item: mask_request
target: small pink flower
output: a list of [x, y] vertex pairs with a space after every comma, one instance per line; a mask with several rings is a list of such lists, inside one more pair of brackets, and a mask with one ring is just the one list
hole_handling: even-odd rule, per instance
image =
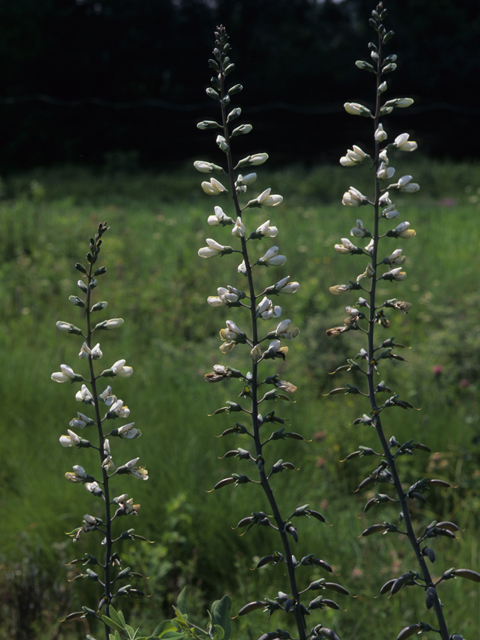
[[440, 376], [443, 372], [443, 367], [440, 365], [434, 365], [432, 368], [432, 373], [437, 376]]
[[459, 383], [462, 388], [466, 388], [470, 387], [470, 382], [468, 379], [464, 378], [460, 380], [460, 383]]

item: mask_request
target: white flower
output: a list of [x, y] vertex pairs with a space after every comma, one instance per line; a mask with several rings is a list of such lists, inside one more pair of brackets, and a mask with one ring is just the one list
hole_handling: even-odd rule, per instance
[[77, 413], [77, 418], [72, 419], [69, 423], [69, 426], [73, 428], [82, 429], [88, 426], [95, 424], [93, 420], [81, 413]]
[[93, 360], [101, 358], [103, 354], [100, 348], [100, 344], [99, 343], [92, 349], [89, 348], [85, 341], [84, 342], [79, 353], [79, 357], [82, 359], [88, 359], [89, 356], [91, 356]]
[[214, 166], [212, 163], [204, 161], [194, 161], [194, 166], [196, 170], [202, 173], [210, 173], [214, 170]]
[[383, 274], [382, 278], [384, 279], [393, 280], [402, 280], [406, 278], [406, 272], [403, 272], [401, 267], [397, 267], [397, 268], [391, 270]]
[[138, 457], [132, 460], [131, 460], [124, 465], [125, 472], [137, 478], [145, 481], [148, 480], [148, 471], [143, 467], [135, 467], [134, 465], [138, 462], [139, 458]]
[[245, 262], [244, 259], [237, 268], [237, 271], [239, 274], [246, 275], [247, 273]]
[[266, 297], [264, 297], [262, 301], [257, 305], [256, 312], [256, 318], [260, 317], [264, 320], [270, 319], [274, 317], [279, 317], [281, 314], [281, 306], [274, 306], [271, 300]]
[[91, 493], [96, 496], [103, 496], [103, 492], [99, 485], [96, 481], [92, 482], [88, 482], [84, 484], [85, 489]]
[[243, 176], [239, 174], [237, 179], [237, 183], [245, 186], [249, 186], [253, 184], [256, 180], [257, 178], [257, 174], [255, 173], [250, 173], [245, 176]]
[[142, 432], [134, 427], [134, 423], [129, 423], [118, 428], [117, 435], [123, 438], [130, 439], [135, 439], [141, 436]]
[[65, 477], [69, 482], [76, 483], [84, 483], [87, 479], [87, 475], [84, 469], [79, 465], [74, 465], [73, 467], [74, 473], [69, 472], [65, 473]]
[[232, 350], [238, 342], [246, 342], [246, 336], [238, 327], [233, 321], [227, 320], [226, 323], [226, 328], [222, 328], [219, 333], [221, 339], [223, 343], [219, 348], [221, 352], [225, 354]]
[[81, 441], [81, 438], [71, 430], [68, 430], [68, 436], [62, 435], [59, 439], [60, 444], [64, 447], [71, 447], [79, 445]]
[[58, 321], [56, 324], [57, 329], [69, 333], [73, 333], [77, 335], [82, 335], [82, 331], [77, 327], [73, 324], [61, 321]]
[[237, 219], [231, 233], [233, 234], [231, 235], [238, 237], [238, 238], [246, 236], [245, 235], [245, 226], [242, 221], [241, 217], [237, 217]]
[[270, 224], [270, 220], [267, 220], [266, 222], [261, 225], [257, 228], [255, 233], [265, 237], [274, 237], [278, 234], [278, 230], [277, 227], [273, 226], [269, 226]]
[[269, 249], [262, 258], [258, 259], [258, 264], [262, 264], [268, 266], [278, 266], [283, 265], [286, 261], [286, 257], [278, 254], [279, 248], [275, 246]]
[[343, 254], [348, 254], [352, 253], [357, 250], [357, 247], [347, 238], [341, 238], [341, 240], [342, 244], [336, 244], [335, 243], [334, 248], [338, 253]]
[[392, 254], [385, 260], [391, 265], [403, 265], [406, 259], [402, 254], [402, 249], [397, 249], [392, 252]]
[[275, 333], [276, 337], [284, 339], [291, 340], [296, 337], [299, 333], [299, 328], [290, 328], [291, 320], [287, 319], [280, 322], [277, 326]]
[[377, 142], [381, 142], [387, 139], [387, 134], [384, 130], [382, 125], [381, 122], [378, 126], [377, 130], [375, 132], [374, 137]]
[[222, 287], [217, 288], [218, 296], [209, 296], [207, 299], [208, 304], [214, 307], [226, 306], [233, 303], [237, 302], [240, 298], [241, 293], [233, 287], [226, 288]]
[[250, 165], [257, 166], [262, 164], [267, 161], [269, 157], [267, 153], [257, 153], [259, 154], [254, 154], [248, 157], [248, 164]]
[[292, 294], [297, 292], [301, 285], [297, 282], [289, 282], [290, 276], [287, 276], [275, 284], [274, 288], [277, 293]]
[[347, 167], [355, 166], [362, 163], [371, 157], [363, 151], [359, 146], [353, 145], [353, 150], [347, 150], [346, 156], [343, 156], [340, 160], [340, 165]]
[[397, 107], [402, 108], [406, 108], [410, 106], [414, 103], [414, 100], [410, 98], [398, 98], [394, 100], [396, 108]]
[[228, 340], [234, 340], [245, 334], [241, 331], [238, 327], [235, 322], [228, 320], [226, 322], [226, 329], [222, 329], [224, 337]]
[[116, 400], [117, 399], [115, 395], [113, 394], [112, 389], [110, 385], [108, 385], [106, 389], [100, 394], [99, 398], [108, 406], [112, 405]]
[[409, 134], [403, 133], [395, 138], [394, 144], [399, 150], [409, 152], [414, 151], [418, 147], [417, 143], [413, 141], [409, 141]]
[[395, 210], [395, 206], [396, 205], [392, 204], [390, 206], [386, 208], [382, 211], [381, 216], [387, 218], [385, 219], [390, 219], [395, 218], [399, 216], [399, 211]]
[[208, 195], [218, 196], [227, 193], [226, 189], [219, 181], [212, 177], [209, 182], [201, 182], [201, 186], [204, 192]]
[[233, 223], [233, 220], [224, 213], [221, 207], [215, 205], [214, 210], [214, 215], [210, 215], [207, 220], [208, 224], [212, 226], [224, 226]]
[[374, 246], [374, 240], [373, 237], [365, 248], [365, 251], [370, 254], [372, 254]]
[[215, 257], [222, 255], [226, 252], [230, 253], [234, 250], [228, 246], [223, 246], [218, 243], [213, 239], [207, 238], [206, 241], [208, 246], [203, 248], [199, 249], [198, 254], [200, 257], [206, 259], [206, 258]]
[[76, 379], [76, 375], [73, 370], [68, 366], [63, 364], [59, 366], [61, 367], [61, 372], [56, 372], [51, 375], [51, 379], [59, 383], [72, 382]]
[[126, 360], [122, 359], [114, 363], [114, 364], [111, 368], [113, 375], [118, 377], [125, 378], [130, 377], [133, 373], [133, 368], [128, 366], [124, 366], [126, 361]]
[[117, 328], [123, 325], [125, 321], [121, 318], [113, 318], [115, 319], [110, 319], [101, 324], [103, 329], [107, 329], [108, 330]]
[[379, 201], [379, 205], [383, 207], [392, 205], [392, 202], [389, 197], [389, 192], [387, 191], [380, 197]]
[[76, 393], [75, 398], [78, 401], [83, 402], [87, 404], [91, 404], [93, 399], [92, 395], [88, 389], [85, 384], [82, 384], [81, 389]]
[[357, 219], [356, 223], [356, 227], [355, 227], [350, 231], [350, 235], [355, 237], [362, 238], [367, 236], [368, 237], [370, 236], [370, 232], [364, 227], [362, 220], [358, 219]]
[[405, 239], [409, 239], [415, 236], [416, 234], [415, 230], [408, 228], [410, 227], [410, 223], [406, 221], [405, 221], [397, 225], [397, 226], [395, 230], [396, 233], [399, 238]]
[[345, 103], [344, 106], [345, 109], [348, 114], [355, 115], [367, 116], [372, 117], [371, 111], [367, 108], [360, 104], [356, 103]]
[[115, 414], [116, 417], [125, 418], [130, 415], [130, 411], [128, 407], [123, 405], [123, 400], [117, 399], [111, 406], [107, 415], [111, 414]]
[[277, 206], [283, 201], [283, 197], [279, 195], [270, 195], [271, 191], [271, 188], [268, 188], [257, 197], [256, 200], [257, 204], [263, 206]]
[[220, 149], [225, 152], [228, 151], [228, 145], [224, 136], [218, 135], [216, 139], [216, 142]]
[[378, 170], [376, 175], [378, 179], [382, 180], [393, 177], [395, 170], [393, 167], [387, 167], [385, 162], [381, 162]]
[[350, 187], [348, 191], [344, 193], [342, 200], [342, 204], [346, 206], [352, 206], [357, 207], [361, 205], [366, 203], [368, 199], [363, 194], [353, 187]]

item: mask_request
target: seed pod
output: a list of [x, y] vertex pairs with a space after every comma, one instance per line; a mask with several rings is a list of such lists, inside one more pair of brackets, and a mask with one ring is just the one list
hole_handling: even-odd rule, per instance
[[380, 595], [383, 595], [389, 591], [391, 591], [391, 589], [393, 585], [396, 581], [395, 579], [392, 579], [388, 581], [381, 587], [380, 591]]
[[324, 569], [329, 572], [333, 573], [333, 569], [332, 568], [328, 563], [323, 560], [316, 558], [312, 558], [309, 563], [320, 567]]
[[445, 529], [454, 532], [459, 531], [459, 527], [454, 523], [449, 521], [442, 521], [444, 522], [440, 522], [435, 525], [439, 528]]
[[455, 572], [455, 576], [465, 578], [476, 582], [480, 582], [480, 574], [472, 570], [466, 569], [456, 569]]
[[323, 523], [326, 523], [326, 520], [323, 515], [316, 511], [310, 509], [309, 514], [318, 520]]
[[451, 486], [448, 482], [438, 479], [434, 479], [427, 481], [429, 485], [445, 487], [451, 487]]
[[253, 611], [264, 607], [267, 603], [263, 601], [255, 601], [245, 605], [241, 608], [236, 617], [245, 615]]
[[434, 587], [430, 587], [427, 589], [425, 601], [426, 607], [429, 611], [434, 605], [437, 596], [436, 591]]
[[220, 481], [214, 486], [213, 490], [216, 490], [233, 483], [235, 483], [235, 478], [231, 477], [232, 478], [226, 478]]
[[[318, 638], [325, 638], [328, 640], [340, 640], [338, 637], [331, 629], [327, 628], [321, 628], [319, 632]], [[314, 640], [314, 638], [311, 639]]]
[[326, 589], [334, 590], [335, 591], [344, 595], [350, 595], [348, 591], [344, 587], [340, 585], [335, 583], [325, 582], [324, 587]]
[[419, 624], [415, 624], [407, 627], [402, 630], [399, 635], [398, 635], [396, 640], [405, 640], [416, 633], [420, 630], [421, 630], [421, 625]]
[[383, 524], [374, 524], [366, 529], [362, 532], [361, 536], [365, 537], [381, 531], [383, 532], [388, 528]]
[[266, 565], [275, 560], [275, 556], [271, 555], [269, 555], [264, 557], [257, 563], [257, 564], [255, 568], [258, 569]]
[[393, 595], [396, 593], [408, 584], [414, 584], [413, 582], [412, 573], [406, 573], [396, 579], [391, 588], [391, 594]]
[[427, 547], [424, 547], [422, 550], [422, 555], [426, 556], [429, 558], [430, 562], [434, 563], [436, 558], [435, 553], [433, 550]]

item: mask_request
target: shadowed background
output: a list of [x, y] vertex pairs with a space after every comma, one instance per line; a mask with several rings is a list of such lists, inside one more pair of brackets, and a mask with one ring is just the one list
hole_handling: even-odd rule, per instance
[[[245, 118], [255, 126], [255, 144], [270, 153], [277, 163], [336, 160], [352, 142], [362, 143], [355, 132], [358, 122], [344, 117], [343, 102], [367, 99], [365, 75], [355, 70], [354, 59], [369, 59], [366, 44], [373, 34], [366, 21], [375, 3], [367, 0], [128, 0], [20, 0], [0, 3], [0, 141], [2, 148], [0, 168], [7, 169], [62, 162], [85, 163], [122, 162], [132, 167], [141, 166], [171, 167], [173, 163], [184, 162], [186, 155], [209, 149], [210, 139], [194, 129], [197, 121], [211, 114], [212, 102], [204, 95], [211, 73], [206, 61], [213, 48], [213, 29], [222, 22], [231, 36], [233, 58], [245, 90], [240, 98]], [[399, 72], [387, 77], [390, 97], [409, 95], [415, 99], [415, 106], [408, 110], [408, 130], [429, 155], [463, 158], [476, 156], [480, 140], [476, 123], [480, 114], [474, 83], [480, 74], [480, 10], [476, 0], [392, 0], [386, 3], [389, 13], [388, 27], [397, 33], [388, 50], [397, 53]], [[394, 118], [403, 119], [407, 113], [396, 109]]]

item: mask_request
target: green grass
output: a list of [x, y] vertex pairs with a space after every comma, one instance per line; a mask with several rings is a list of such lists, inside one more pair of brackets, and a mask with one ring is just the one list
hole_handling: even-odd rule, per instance
[[[102, 279], [98, 299], [110, 302], [106, 317], [124, 317], [123, 329], [100, 336], [106, 366], [123, 357], [136, 370], [132, 379], [115, 381], [114, 390], [131, 407], [131, 418], [143, 432], [141, 440], [113, 442], [116, 464], [138, 456], [151, 474], [147, 484], [121, 477], [114, 492], [127, 492], [143, 505], [138, 519], [125, 524], [156, 543], [153, 547], [125, 545], [123, 551], [154, 577], [144, 589], [153, 596], [131, 612], [147, 632], [162, 617], [183, 585], [189, 584], [193, 612], [202, 616], [209, 601], [230, 592], [236, 610], [243, 604], [287, 589], [281, 565], [253, 572], [254, 558], [271, 553], [279, 543], [261, 529], [241, 537], [231, 529], [243, 517], [268, 506], [254, 484], [207, 494], [219, 479], [240, 468], [236, 461], [217, 459], [227, 450], [244, 444], [239, 439], [215, 439], [233, 420], [223, 415], [207, 417], [239, 392], [234, 382], [206, 386], [203, 377], [217, 361], [242, 366], [244, 355], [239, 346], [226, 357], [219, 353], [218, 331], [228, 317], [241, 324], [241, 313], [210, 308], [205, 301], [221, 285], [245, 286], [233, 257], [203, 261], [196, 254], [208, 236], [229, 245], [230, 230], [207, 227], [206, 220], [214, 204], [229, 205], [203, 195], [193, 168], [174, 174], [107, 175], [66, 167], [5, 178], [0, 211], [0, 335], [2, 407], [0, 469], [1, 494], [0, 563], [27, 585], [21, 569], [29, 556], [38, 568], [44, 607], [50, 609], [55, 586], [56, 613], [37, 617], [36, 640], [51, 639], [56, 618], [85, 603], [96, 606], [90, 585], [78, 580], [66, 587], [68, 572], [61, 563], [97, 549], [94, 535], [73, 546], [63, 534], [79, 525], [84, 513], [100, 514], [100, 506], [85, 490], [62, 480], [73, 464], [97, 464], [88, 451], [65, 450], [57, 443], [78, 409], [70, 386], [52, 384], [49, 375], [63, 363], [78, 367], [79, 339], [55, 331], [57, 319], [81, 323], [81, 314], [67, 301], [79, 277], [72, 264], [82, 259], [97, 224], [106, 219], [111, 224], [100, 256], [109, 271]], [[327, 287], [354, 279], [365, 267], [363, 259], [336, 254], [333, 247], [365, 212], [340, 206], [341, 195], [351, 184], [366, 192], [370, 174], [329, 166], [309, 168], [293, 167], [272, 173], [259, 170], [258, 191], [268, 187], [286, 198], [282, 207], [248, 213], [254, 225], [268, 218], [280, 229], [275, 242], [261, 241], [259, 255], [274, 243], [288, 259], [285, 267], [260, 272], [265, 286], [287, 274], [302, 284], [296, 296], [281, 296], [282, 316], [291, 318], [302, 333], [291, 345], [287, 361], [271, 367], [298, 386], [295, 405], [274, 405], [275, 411], [313, 443], [274, 443], [268, 455], [293, 461], [300, 470], [276, 478], [275, 489], [285, 513], [306, 502], [323, 513], [332, 527], [308, 520], [299, 523], [299, 556], [312, 551], [334, 565], [338, 578], [358, 599], [337, 598], [343, 612], [322, 612], [322, 623], [334, 627], [343, 640], [382, 640], [386, 623], [393, 630], [425, 616], [423, 602], [407, 590], [390, 599], [374, 599], [384, 581], [414, 567], [409, 548], [389, 535], [358, 539], [365, 526], [396, 516], [395, 509], [373, 510], [362, 516], [363, 505], [373, 493], [352, 493], [372, 468], [370, 459], [338, 463], [361, 444], [378, 448], [373, 432], [350, 423], [369, 409], [360, 398], [321, 395], [349, 380], [345, 374], [327, 375], [363, 346], [356, 332], [328, 340], [324, 331], [343, 322], [345, 306], [357, 298], [330, 296]], [[405, 282], [382, 284], [380, 294], [415, 303], [408, 316], [390, 314], [392, 326], [385, 334], [412, 348], [402, 352], [408, 362], [383, 367], [386, 382], [421, 411], [388, 413], [388, 432], [404, 442], [412, 437], [429, 445], [434, 454], [420, 453], [401, 464], [406, 482], [424, 475], [449, 479], [458, 489], [430, 493], [425, 513], [417, 513], [424, 526], [437, 516], [454, 520], [462, 527], [457, 541], [437, 540], [437, 575], [451, 566], [479, 568], [475, 532], [480, 520], [480, 424], [477, 395], [480, 373], [478, 313], [478, 165], [440, 163], [422, 159], [397, 171], [412, 174], [422, 187], [419, 194], [395, 199], [402, 215], [417, 231], [416, 238], [399, 245], [392, 240], [385, 251], [401, 246], [407, 257]], [[480, 592], [475, 584], [458, 580], [446, 585], [442, 593], [451, 627], [471, 638], [479, 626]], [[269, 626], [260, 612], [235, 623], [237, 636], [256, 640], [260, 630], [289, 624], [277, 615]], [[4, 637], [13, 636], [15, 598], [0, 597]], [[59, 638], [83, 637], [72, 622], [61, 629]], [[317, 578], [305, 571], [301, 585]], [[434, 365], [443, 367], [442, 375], [431, 372]]]

